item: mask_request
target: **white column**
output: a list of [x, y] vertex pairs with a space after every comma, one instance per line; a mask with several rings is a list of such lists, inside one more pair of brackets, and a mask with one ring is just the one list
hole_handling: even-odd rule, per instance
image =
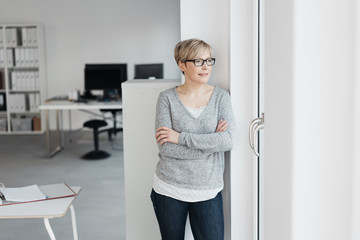
[[293, 1], [279, 0], [271, 0], [265, 2], [266, 32], [265, 45], [266, 51], [265, 74], [266, 94], [265, 166], [265, 239], [283, 240], [324, 239], [330, 240], [351, 239], [353, 189], [354, 143], [355, 107], [354, 103], [355, 71], [354, 61], [355, 57], [355, 1], [297, 0]]
[[[360, 125], [359, 127], [360, 119], [360, 68], [356, 67], [355, 93], [355, 108], [354, 112], [355, 116], [354, 123], [354, 157], [353, 186], [353, 212], [352, 235], [352, 240], [360, 239], [360, 228], [358, 227], [360, 224], [360, 150], [358, 146], [360, 146]], [[356, 55], [355, 66], [360, 66], [360, 18], [359, 14], [356, 14], [356, 35], [355, 39], [356, 45]], [[360, 14], [360, 4], [358, 0], [356, 3], [356, 12]]]
[[156, 143], [154, 134], [156, 105], [157, 99], [160, 92], [180, 84], [180, 80], [130, 80], [122, 84], [123, 100], [123, 119], [124, 157], [125, 198], [126, 212], [126, 240], [155, 239], [161, 239], [160, 232], [150, 197], [153, 182], [153, 178], [158, 160], [158, 148]]

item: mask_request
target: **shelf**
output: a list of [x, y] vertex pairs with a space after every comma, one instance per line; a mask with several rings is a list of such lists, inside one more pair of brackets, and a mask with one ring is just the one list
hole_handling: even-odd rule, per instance
[[3, 131], [0, 131], [0, 135], [40, 135], [44, 133], [44, 131], [10, 131], [12, 132], [6, 131], [7, 132]]
[[7, 46], [6, 49], [23, 48], [38, 48], [38, 46], [24, 46], [20, 45], [18, 46]]
[[10, 95], [12, 93], [38, 93], [41, 91], [39, 90], [9, 90]]
[[[4, 117], [7, 121], [7, 131], [0, 132], [0, 135], [42, 134], [44, 129], [44, 113], [38, 109], [45, 96], [46, 85], [45, 64], [44, 33], [41, 25], [31, 23], [29, 24], [0, 24], [0, 53], [3, 57], [0, 65], [1, 79], [0, 100], [0, 105], [6, 103], [6, 107], [7, 111], [0, 111], [0, 117], [3, 121]], [[36, 124], [36, 128], [42, 131], [30, 131], [33, 125], [28, 124]], [[4, 130], [3, 123], [0, 129]], [[23, 131], [15, 131], [17, 130], [25, 130]], [[15, 110], [19, 112], [12, 112]]]
[[10, 112], [10, 115], [38, 115], [42, 113], [39, 111], [33, 112], [28, 111], [24, 112]]
[[29, 67], [31, 66], [26, 67], [28, 66], [16, 66], [12, 67], [8, 67], [8, 70], [38, 70], [39, 68], [39, 66]]

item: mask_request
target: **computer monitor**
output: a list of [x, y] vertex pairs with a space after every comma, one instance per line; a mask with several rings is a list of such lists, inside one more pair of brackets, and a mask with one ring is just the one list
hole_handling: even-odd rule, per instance
[[121, 97], [121, 83], [127, 80], [127, 64], [86, 64], [84, 69], [85, 81], [85, 89], [88, 95], [92, 90], [103, 90], [104, 94], [103, 95], [103, 99], [110, 99], [110, 91], [115, 91]]
[[153, 79], [151, 78], [162, 79], [163, 77], [163, 64], [161, 63], [157, 64], [136, 64], [135, 67], [135, 79]]

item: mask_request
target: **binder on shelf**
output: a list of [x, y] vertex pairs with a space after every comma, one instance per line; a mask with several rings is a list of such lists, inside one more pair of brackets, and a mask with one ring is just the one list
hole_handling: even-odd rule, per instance
[[20, 108], [19, 111], [21, 112], [25, 112], [26, 110], [26, 95], [24, 94], [18, 94], [18, 99]]
[[5, 65], [4, 50], [2, 49], [0, 49], [0, 68], [3, 68]]
[[15, 48], [15, 66], [21, 66], [20, 63], [20, 49], [19, 48]]
[[6, 41], [6, 46], [9, 47], [16, 47], [18, 44], [19, 40], [17, 30], [17, 28], [7, 28], [5, 29]]
[[16, 91], [17, 90], [32, 90], [30, 91], [38, 90], [40, 89], [38, 76], [38, 72], [36, 71], [12, 71], [10, 75], [11, 79], [11, 89]]
[[35, 96], [35, 111], [38, 111], [39, 110], [40, 102], [40, 94], [36, 93]]
[[16, 87], [16, 83], [18, 76], [17, 78], [17, 73], [16, 71], [12, 71], [10, 77], [11, 86], [11, 90], [17, 90]]
[[28, 28], [26, 27], [22, 27], [21, 30], [22, 46], [28, 46], [28, 35], [27, 37]]
[[0, 111], [6, 111], [6, 98], [5, 93], [0, 93]]
[[[2, 188], [2, 194], [4, 197], [1, 206], [20, 204], [35, 202], [44, 201], [63, 198], [69, 197], [73, 197], [77, 195], [67, 184], [63, 183], [47, 185], [40, 186], [34, 185], [23, 188]], [[7, 197], [9, 190], [13, 193], [15, 192], [17, 195], [23, 198], [17, 198], [21, 201], [7, 201]], [[28, 192], [23, 191], [28, 189]], [[26, 197], [30, 195], [32, 197]], [[36, 194], [37, 198], [34, 197]]]
[[9, 49], [5, 50], [7, 51], [7, 61], [8, 67], [12, 67], [14, 66], [13, 57], [13, 49]]
[[11, 33], [11, 29], [7, 28], [5, 30], [5, 38], [6, 44], [9, 48], [11, 45], [11, 39], [12, 35]]
[[0, 72], [0, 90], [6, 89], [5, 88], [5, 83], [4, 82], [5, 80], [3, 76], [3, 72], [1, 70]]
[[4, 46], [3, 41], [3, 30], [4, 29], [0, 28], [0, 47], [3, 47]]
[[25, 94], [20, 93], [18, 94], [10, 94], [9, 97], [9, 111], [12, 113], [21, 112], [25, 112], [26, 110], [26, 98]]
[[28, 94], [29, 98], [29, 111], [30, 111], [32, 112], [36, 110], [35, 99], [35, 95], [34, 93], [30, 93]]
[[33, 131], [41, 131], [41, 118], [37, 116], [33, 117]]
[[37, 46], [37, 29], [35, 28], [29, 28], [29, 29], [31, 32], [31, 46]]
[[39, 49], [35, 48], [34, 47], [33, 52], [34, 66], [37, 67], [38, 67], [39, 63], [38, 54], [38, 50]]
[[29, 109], [31, 112], [35, 112], [39, 110], [38, 107], [39, 109], [40, 102], [40, 98], [38, 93], [30, 93], [29, 96]]
[[20, 50], [20, 66], [24, 67], [25, 65], [26, 67], [25, 56], [25, 50], [27, 49], [23, 48], [18, 49]]

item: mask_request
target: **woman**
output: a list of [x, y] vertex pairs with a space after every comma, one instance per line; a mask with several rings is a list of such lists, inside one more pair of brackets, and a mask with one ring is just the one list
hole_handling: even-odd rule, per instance
[[175, 48], [175, 59], [185, 77], [185, 84], [160, 93], [157, 104], [156, 117], [156, 132], [155, 136], [159, 147], [159, 160], [156, 169], [151, 197], [163, 240], [183, 240], [187, 215], [189, 214], [191, 228], [195, 239], [213, 240], [220, 240], [224, 238], [224, 222], [221, 192], [223, 188], [224, 152], [232, 149], [232, 129], [234, 125], [229, 93], [223, 89], [207, 84], [216, 58], [212, 58], [212, 50], [209, 44], [201, 40], [195, 39], [180, 41]]

